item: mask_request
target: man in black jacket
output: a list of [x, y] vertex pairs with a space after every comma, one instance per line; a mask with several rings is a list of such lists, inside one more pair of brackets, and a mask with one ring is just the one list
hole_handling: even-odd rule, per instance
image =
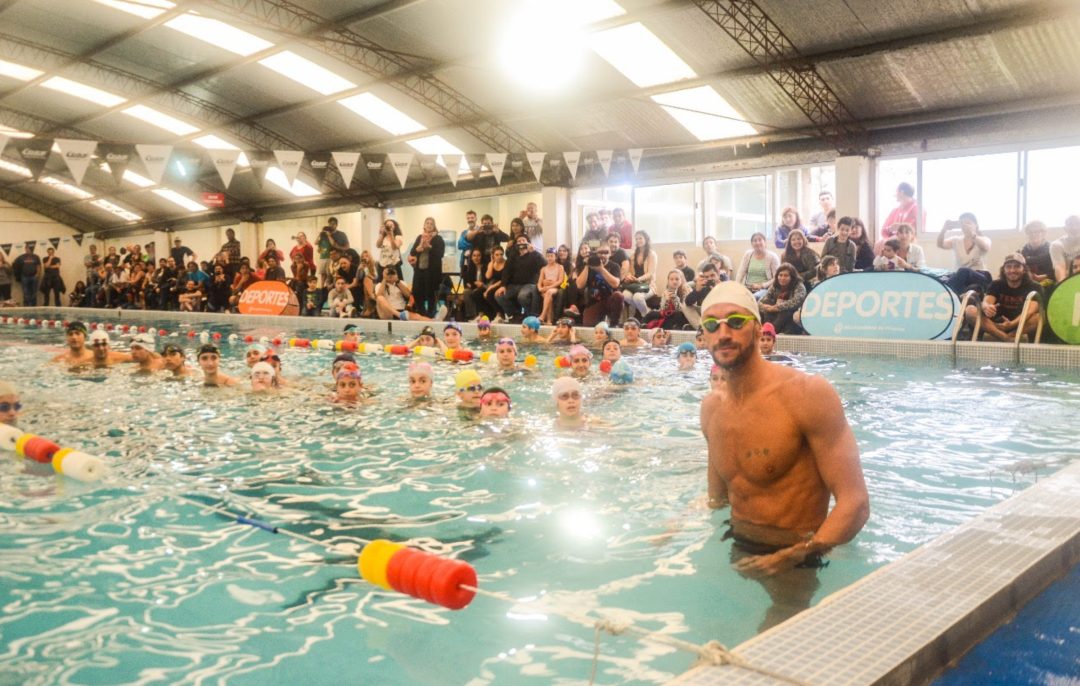
[[518, 321], [526, 316], [537, 316], [540, 312], [541, 298], [537, 285], [540, 273], [547, 262], [533, 247], [526, 236], [520, 234], [517, 238], [503, 275], [503, 286], [497, 290], [495, 296], [508, 321]]

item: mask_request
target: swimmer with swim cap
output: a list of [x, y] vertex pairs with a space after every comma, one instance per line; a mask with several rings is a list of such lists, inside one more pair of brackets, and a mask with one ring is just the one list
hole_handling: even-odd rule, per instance
[[650, 340], [650, 346], [656, 348], [665, 347], [670, 343], [671, 337], [670, 331], [662, 328], [654, 328]]
[[[814, 568], [824, 565], [821, 557], [832, 548], [850, 541], [861, 529], [869, 517], [869, 502], [857, 445], [836, 391], [825, 379], [785, 366], [765, 362], [758, 349], [762, 321], [755, 297], [741, 284], [730, 281], [717, 284], [703, 302], [701, 324], [707, 349], [723, 373], [723, 382], [702, 401], [701, 426], [708, 448], [708, 506], [717, 510], [731, 505], [729, 538], [735, 539], [731, 554], [735, 570], [744, 576], [758, 578], [773, 600], [763, 629], [808, 606], [818, 586]], [[762, 431], [761, 417], [768, 417], [768, 431]]]
[[198, 349], [197, 356], [198, 363], [204, 374], [204, 385], [211, 386], [232, 386], [237, 384], [240, 380], [222, 373], [219, 368], [220, 358], [220, 352], [217, 346], [213, 344], [204, 344]]
[[529, 316], [524, 318], [521, 325], [521, 335], [523, 343], [541, 343], [545, 341], [540, 334], [541, 323], [539, 318], [534, 316]]
[[64, 363], [72, 367], [94, 364], [94, 353], [86, 346], [88, 330], [86, 325], [79, 321], [72, 321], [67, 324], [65, 331], [65, 340], [68, 346], [68, 351], [53, 358], [52, 362]]
[[567, 356], [571, 364], [571, 375], [578, 378], [584, 378], [589, 374], [592, 357], [592, 353], [580, 343], [571, 347]]
[[97, 329], [89, 335], [89, 342], [93, 356], [92, 363], [95, 368], [107, 368], [118, 362], [131, 362], [133, 358], [130, 354], [114, 351], [110, 349], [111, 339], [107, 332], [101, 329]]
[[250, 369], [252, 367], [261, 360], [267, 351], [267, 346], [257, 343], [251, 345], [246, 349], [245, 356], [245, 362]]
[[577, 344], [577, 339], [573, 320], [568, 317], [563, 317], [556, 321], [554, 329], [547, 339], [548, 344], [558, 343], [567, 344]]
[[430, 363], [423, 361], [409, 363], [408, 369], [408, 379], [410, 398], [415, 401], [426, 400], [430, 399], [433, 385], [433, 369]]
[[679, 371], [689, 371], [694, 369], [697, 359], [697, 350], [695, 344], [688, 342], [683, 342], [677, 348], [676, 353]]
[[496, 387], [491, 387], [483, 391], [480, 400], [480, 417], [484, 419], [497, 418], [508, 418], [511, 408], [511, 401], [509, 396], [503, 389]]
[[477, 329], [477, 336], [478, 340], [483, 341], [490, 339], [493, 335], [492, 325], [490, 320], [486, 315], [482, 315], [475, 320], [475, 322]]
[[267, 362], [261, 361], [256, 363], [251, 367], [250, 376], [251, 390], [254, 392], [266, 392], [274, 389], [275, 369]]
[[498, 340], [495, 353], [498, 369], [505, 372], [518, 371], [517, 358], [517, 347], [516, 342], [511, 338], [505, 337]]
[[621, 343], [623, 348], [635, 348], [644, 346], [645, 342], [640, 336], [640, 322], [634, 318], [628, 318], [623, 324], [624, 339]]
[[169, 379], [176, 379], [190, 376], [192, 372], [191, 368], [187, 365], [186, 356], [182, 348], [174, 344], [167, 344], [162, 351], [162, 357], [164, 368], [173, 374]]
[[455, 377], [455, 390], [458, 401], [458, 409], [476, 413], [480, 408], [480, 400], [483, 390], [482, 379], [476, 371], [471, 369], [466, 369], [457, 373]]
[[455, 322], [449, 322], [445, 325], [443, 334], [444, 340], [444, 352], [447, 350], [454, 350], [465, 349], [462, 339], [462, 330], [460, 325]]
[[346, 324], [343, 330], [343, 340], [348, 342], [359, 343], [361, 340], [361, 330], [359, 326], [355, 324]]
[[430, 325], [424, 327], [415, 339], [409, 342], [407, 346], [410, 350], [420, 346], [435, 348], [439, 350], [441, 354], [445, 354], [446, 350], [445, 344], [436, 337], [434, 329]]
[[134, 336], [129, 346], [131, 353], [132, 360], [138, 364], [137, 373], [148, 374], [164, 368], [164, 359], [155, 352], [155, 342], [153, 337], [146, 333], [141, 333]]
[[575, 378], [567, 376], [556, 378], [552, 385], [552, 396], [555, 401], [557, 414], [556, 423], [560, 428], [581, 428], [586, 423], [586, 419], [582, 413], [583, 395], [581, 383]]
[[358, 365], [353, 362], [344, 362], [338, 370], [335, 381], [335, 400], [342, 402], [354, 403], [360, 400], [360, 395], [363, 389], [362, 373]]
[[594, 336], [594, 344], [602, 347], [610, 338], [610, 332], [609, 327], [606, 321], [602, 321], [595, 325], [593, 332]]
[[16, 426], [22, 407], [17, 389], [11, 384], [0, 380], [0, 424]]
[[773, 323], [764, 323], [761, 328], [761, 334], [759, 338], [759, 348], [762, 355], [767, 356], [771, 355], [775, 350], [775, 346], [777, 334]]

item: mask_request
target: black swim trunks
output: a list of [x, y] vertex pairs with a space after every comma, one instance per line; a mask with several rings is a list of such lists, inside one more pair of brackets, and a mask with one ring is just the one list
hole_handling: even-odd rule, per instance
[[[767, 544], [738, 536], [728, 522], [728, 526], [721, 538], [721, 541], [732, 540], [734, 548], [749, 555], [769, 555], [792, 546], [784, 545]], [[827, 567], [829, 563], [821, 553], [812, 553], [794, 567], [798, 569], [821, 569]]]

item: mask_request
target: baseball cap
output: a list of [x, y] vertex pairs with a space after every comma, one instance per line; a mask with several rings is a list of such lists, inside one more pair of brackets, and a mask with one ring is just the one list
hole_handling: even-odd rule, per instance
[[1007, 264], [1010, 262], [1014, 262], [1018, 263], [1023, 266], [1026, 266], [1026, 258], [1020, 253], [1015, 252], [1007, 255], [1004, 260], [1002, 264]]

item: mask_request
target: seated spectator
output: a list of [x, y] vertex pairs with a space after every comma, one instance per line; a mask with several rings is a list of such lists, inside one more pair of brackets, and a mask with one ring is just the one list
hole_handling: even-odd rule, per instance
[[[577, 276], [587, 269], [587, 263], [592, 251], [589, 243], [583, 242], [579, 247], [578, 255], [574, 259], [568, 272], [567, 285], [556, 294], [555, 310], [556, 316], [568, 316], [578, 320], [585, 307], [581, 293], [576, 284]], [[603, 243], [598, 241], [597, 249]]]
[[720, 253], [713, 253], [709, 258], [708, 262], [715, 267], [718, 281], [728, 281], [733, 279], [734, 275], [734, 268], [731, 259], [727, 256]]
[[273, 253], [266, 256], [265, 264], [264, 279], [270, 281], [286, 282], [287, 280], [285, 272], [278, 261], [277, 257]]
[[735, 280], [745, 286], [759, 298], [761, 297], [771, 284], [776, 271], [781, 263], [778, 255], [771, 251], [766, 250], [766, 239], [763, 233], [755, 232], [751, 237], [752, 248], [744, 253]]
[[680, 249], [673, 252], [673, 256], [675, 267], [683, 273], [685, 282], [690, 283], [694, 282], [695, 270], [688, 265], [686, 252]]
[[915, 231], [913, 227], [907, 224], [899, 224], [894, 227], [896, 231], [896, 239], [899, 244], [899, 248], [895, 253], [907, 263], [907, 271], [918, 271], [926, 267], [924, 251], [915, 241]]
[[561, 289], [567, 276], [562, 265], [557, 260], [558, 256], [556, 248], [548, 248], [545, 252], [546, 265], [541, 269], [537, 285], [543, 304], [539, 317], [543, 323], [551, 324], [554, 320], [555, 297]]
[[377, 312], [381, 320], [398, 319], [405, 321], [430, 321], [430, 318], [410, 310], [414, 302], [411, 292], [407, 285], [401, 280], [396, 268], [386, 266], [383, 270], [383, 281], [379, 283], [375, 291]]
[[1028, 239], [1019, 252], [1026, 258], [1028, 271], [1032, 279], [1045, 289], [1055, 284], [1053, 262], [1050, 252], [1050, 243], [1046, 240], [1047, 232], [1047, 226], [1042, 221], [1031, 221], [1023, 228]]
[[618, 326], [624, 302], [622, 293], [618, 291], [622, 273], [620, 267], [612, 259], [612, 251], [608, 245], [602, 245], [595, 253], [589, 256], [585, 266], [577, 276], [575, 281], [577, 290], [583, 294], [585, 306], [582, 316], [583, 326], [593, 326], [606, 317], [610, 326]]
[[226, 312], [229, 306], [230, 284], [223, 265], [216, 262], [213, 266], [213, 274], [209, 282], [207, 290], [207, 304], [210, 310], [216, 312]]
[[1054, 278], [1057, 283], [1062, 282], [1071, 275], [1070, 271], [1075, 258], [1080, 254], [1080, 216], [1072, 215], [1065, 220], [1065, 235], [1051, 243], [1050, 253], [1054, 270]]
[[815, 286], [827, 279], [838, 275], [841, 273], [838, 259], [832, 255], [827, 255], [820, 262], [814, 279], [811, 285]]
[[875, 257], [875, 253], [873, 247], [870, 243], [865, 225], [860, 218], [852, 218], [851, 239], [856, 244], [856, 257], [854, 271], [869, 271], [873, 269], [873, 261]]
[[806, 284], [815, 278], [820, 259], [816, 252], [809, 247], [807, 237], [800, 232], [792, 232], [789, 236], [781, 262], [793, 265], [799, 273], [800, 279]]
[[810, 242], [823, 242], [836, 234], [837, 220], [835, 209], [831, 209], [825, 216], [825, 220], [824, 224], [812, 228], [807, 237]]
[[68, 295], [69, 299], [69, 307], [83, 307], [87, 296], [87, 292], [85, 284], [83, 281], [77, 281], [74, 288]]
[[772, 323], [779, 334], [801, 334], [800, 328], [792, 319], [806, 297], [806, 290], [795, 266], [783, 262], [777, 270], [774, 281], [760, 301], [760, 307], [763, 323]]
[[234, 280], [230, 290], [231, 294], [229, 300], [229, 305], [234, 311], [238, 304], [240, 297], [247, 288], [258, 281], [252, 270], [249, 263], [241, 262], [240, 268]]
[[629, 270], [623, 272], [621, 279], [621, 288], [624, 300], [636, 310], [638, 315], [643, 317], [649, 310], [647, 300], [656, 294], [654, 281], [658, 258], [657, 253], [651, 249], [651, 240], [646, 232], [639, 230], [634, 233], [634, 249]]
[[483, 262], [483, 253], [478, 249], [471, 249], [462, 267], [461, 275], [462, 295], [462, 306], [466, 320], [472, 321], [483, 315], [489, 319], [495, 315], [487, 310], [488, 306], [484, 298], [486, 288], [485, 269]]
[[822, 252], [822, 257], [832, 256], [836, 258], [841, 273], [848, 273], [855, 270], [857, 251], [856, 243], [850, 238], [854, 221], [852, 217], [844, 216], [837, 221], [835, 234], [829, 237], [825, 242]]
[[203, 295], [198, 285], [194, 280], [188, 279], [185, 283], [185, 290], [179, 294], [178, 300], [181, 312], [190, 312], [201, 311], [201, 307]]
[[691, 328], [696, 328], [700, 325], [701, 313], [701, 304], [715, 285], [720, 282], [716, 267], [711, 263], [706, 263], [696, 276], [692, 289], [686, 295], [681, 310]]
[[835, 212], [834, 199], [831, 191], [827, 190], [821, 190], [818, 197], [820, 209], [810, 219], [808, 227], [812, 235], [821, 236], [830, 235], [834, 233], [835, 223], [832, 223], [833, 232], [829, 230], [830, 225], [829, 216], [831, 213], [835, 220]]
[[798, 211], [792, 207], [785, 207], [782, 212], [781, 219], [781, 224], [777, 226], [775, 233], [775, 247], [782, 249], [786, 247], [788, 238], [792, 231], [797, 231], [802, 232], [805, 238], [807, 234], [805, 227], [802, 224]]
[[686, 298], [691, 292], [690, 286], [686, 283], [683, 273], [680, 269], [673, 269], [668, 272], [665, 282], [665, 287], [660, 296], [660, 305], [659, 309], [648, 312], [643, 320], [646, 327], [652, 329], [658, 328], [670, 330], [681, 330], [685, 328], [691, 328], [683, 310]]
[[495, 293], [495, 299], [508, 321], [512, 322], [519, 321], [524, 317], [540, 315], [541, 299], [537, 286], [541, 271], [545, 265], [545, 260], [533, 247], [528, 237], [522, 232], [515, 239], [514, 248], [515, 252], [510, 256], [502, 278], [503, 284]]
[[896, 197], [898, 204], [890, 213], [883, 223], [878, 243], [875, 247], [875, 254], [879, 254], [884, 241], [896, 237], [896, 229], [899, 224], [907, 224], [915, 229], [916, 224], [925, 227], [925, 212], [920, 214], [918, 204], [914, 198], [915, 191], [913, 186], [906, 182], [902, 182], [897, 186]]
[[[705, 236], [702, 242], [702, 247], [704, 251], [704, 256], [697, 266], [697, 271], [700, 271], [705, 264], [710, 261], [712, 255], [719, 252], [716, 239], [712, 236]], [[693, 278], [688, 278], [687, 281], [692, 282]]]
[[1039, 301], [1035, 300], [1030, 304], [1027, 319], [1021, 322], [1023, 306], [1028, 294], [1034, 292], [1042, 296], [1042, 288], [1030, 277], [1025, 258], [1019, 253], [1012, 253], [1006, 257], [998, 278], [990, 284], [980, 306], [970, 305], [965, 310], [965, 320], [969, 326], [973, 326], [977, 315], [980, 319], [982, 332], [989, 335], [995, 340], [1008, 342], [1015, 339], [1017, 329], [1021, 328], [1029, 341], [1033, 341], [1041, 315]]
[[[971, 213], [962, 213], [959, 220], [945, 220], [937, 238], [937, 247], [946, 250], [954, 250], [956, 272], [949, 277], [947, 284], [957, 293], [963, 293], [970, 288], [985, 289], [993, 279], [991, 274], [987, 271], [983, 258], [991, 249], [991, 239], [982, 235], [975, 215]], [[946, 238], [946, 233], [954, 229], [960, 229], [962, 235]]]
[[900, 249], [900, 243], [896, 238], [886, 240], [882, 246], [882, 254], [875, 258], [873, 266], [874, 271], [905, 271], [909, 269], [910, 265], [902, 258], [897, 254]]
[[355, 303], [353, 295], [344, 278], [339, 276], [335, 281], [335, 285], [329, 295], [329, 307], [332, 316], [341, 318], [352, 317], [355, 313]]

